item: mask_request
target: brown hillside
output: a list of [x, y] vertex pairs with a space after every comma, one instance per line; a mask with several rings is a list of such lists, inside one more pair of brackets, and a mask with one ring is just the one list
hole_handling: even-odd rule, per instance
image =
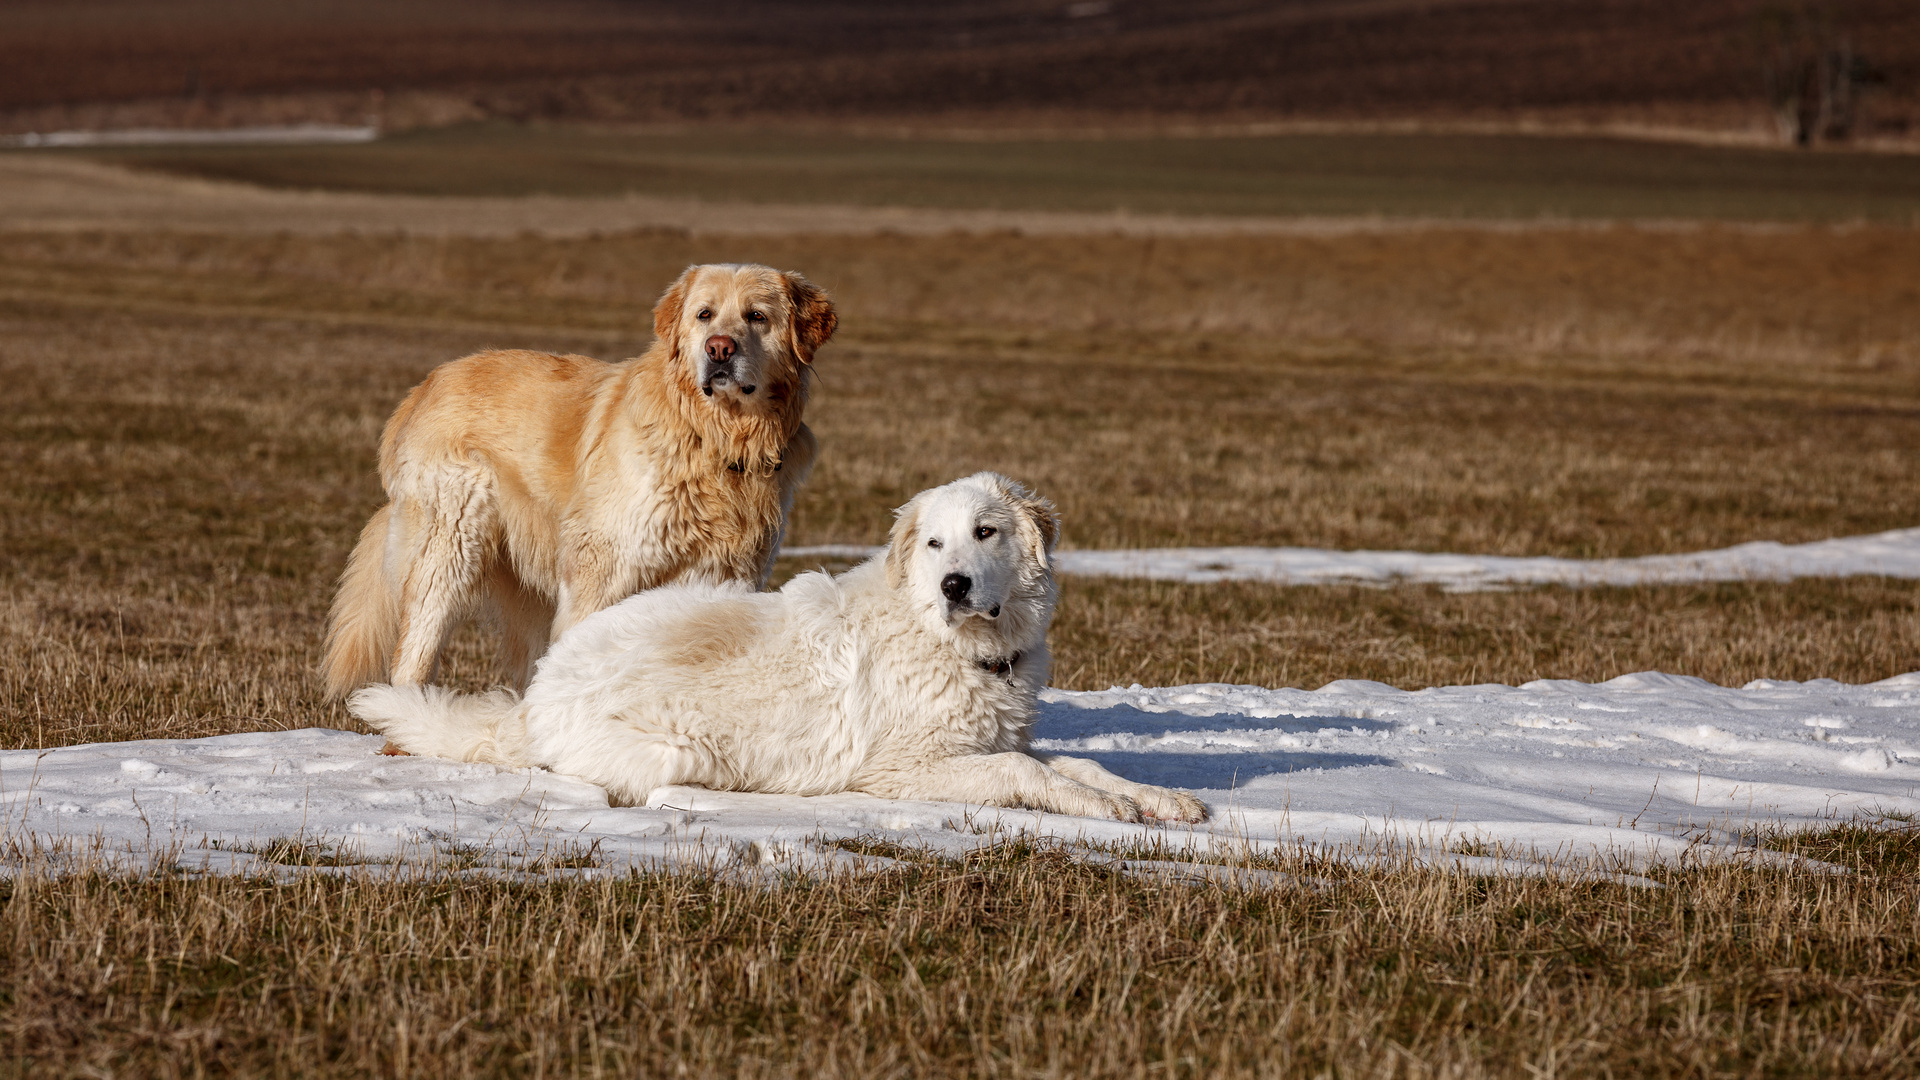
[[[849, 0], [807, 5], [725, 0], [693, 6], [661, 0], [455, 3], [450, 0], [355, 0], [259, 5], [233, 0], [14, 0], [0, 25], [0, 106], [14, 129], [92, 122], [242, 122], [279, 119], [358, 119], [382, 90], [392, 125], [481, 116], [638, 121], [796, 117], [841, 121], [1062, 124], [1310, 119], [1520, 119], [1661, 122], [1733, 128], [1766, 124], [1758, 31], [1768, 0], [1296, 0], [1263, 4], [1239, 0], [1006, 0], [948, 5]], [[1819, 5], [1883, 80], [1867, 96], [1867, 134], [1920, 127], [1920, 7], [1911, 0], [1854, 0]]]

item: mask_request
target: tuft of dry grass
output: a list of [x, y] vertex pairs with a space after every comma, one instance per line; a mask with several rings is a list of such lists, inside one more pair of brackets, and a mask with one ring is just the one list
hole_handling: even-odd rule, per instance
[[956, 862], [911, 858], [886, 872], [748, 885], [693, 872], [527, 885], [446, 874], [413, 881], [312, 871], [274, 880], [22, 876], [0, 888], [0, 1039], [13, 1070], [24, 1074], [910, 1076], [1366, 1075], [1451, 1076], [1910, 1075], [1919, 1063], [1920, 928], [1912, 900], [1915, 833], [1845, 831], [1772, 837], [1774, 847], [1864, 852], [1852, 874], [1724, 866], [1655, 871], [1662, 889], [1550, 878], [1486, 879], [1391, 858], [1362, 870], [1301, 851], [1261, 860], [1297, 883], [1248, 888], [1146, 882], [1054, 849], [1012, 842]]

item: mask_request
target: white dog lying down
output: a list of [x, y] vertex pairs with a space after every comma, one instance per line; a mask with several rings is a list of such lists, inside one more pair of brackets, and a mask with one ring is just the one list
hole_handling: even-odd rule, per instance
[[672, 785], [803, 795], [858, 791], [889, 798], [953, 801], [1137, 821], [1145, 817], [1191, 822], [1206, 820], [1207, 807], [1189, 793], [1128, 782], [1090, 761], [1027, 751], [1037, 692], [1047, 678], [1050, 659], [1045, 640], [1057, 593], [1048, 562], [1059, 527], [1052, 505], [999, 474], [983, 472], [919, 494], [898, 512], [887, 552], [835, 579], [823, 573], [800, 574], [777, 593], [753, 593], [747, 585], [670, 585], [642, 593], [589, 617], [567, 631], [543, 658], [523, 700], [506, 691], [464, 696], [437, 687], [372, 686], [351, 696], [350, 710], [408, 752], [515, 767], [543, 766], [603, 785], [617, 803], [642, 804], [655, 788]]

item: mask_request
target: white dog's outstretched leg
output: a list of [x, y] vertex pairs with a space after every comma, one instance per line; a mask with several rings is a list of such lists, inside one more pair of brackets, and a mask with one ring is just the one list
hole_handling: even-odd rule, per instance
[[1016, 752], [959, 756], [939, 761], [924, 770], [886, 774], [861, 783], [859, 789], [881, 797], [959, 802], [1006, 807], [1021, 806], [1054, 813], [1137, 822], [1143, 819], [1140, 805], [1127, 795], [1086, 785], [1052, 770], [1031, 755]]
[[1057, 755], [1035, 754], [1036, 758], [1050, 768], [1071, 779], [1092, 787], [1128, 796], [1138, 803], [1146, 815], [1157, 819], [1187, 823], [1205, 822], [1210, 813], [1203, 802], [1188, 792], [1132, 782], [1112, 773], [1092, 760]]

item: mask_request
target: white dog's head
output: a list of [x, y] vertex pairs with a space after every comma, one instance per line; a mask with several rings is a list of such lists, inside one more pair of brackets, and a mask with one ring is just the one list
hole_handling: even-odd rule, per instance
[[984, 656], [1009, 654], [1032, 648], [1044, 640], [1057, 594], [1051, 571], [1051, 555], [1059, 535], [1059, 519], [1052, 504], [1009, 478], [993, 472], [981, 472], [918, 494], [897, 512], [885, 561], [889, 586], [907, 593], [932, 626]]
[[782, 410], [805, 393], [805, 380], [816, 350], [831, 338], [838, 324], [830, 298], [799, 274], [759, 265], [713, 264], [689, 266], [660, 299], [654, 310], [656, 336], [670, 350], [670, 360], [683, 386], [716, 406], [736, 413], [761, 414]]

